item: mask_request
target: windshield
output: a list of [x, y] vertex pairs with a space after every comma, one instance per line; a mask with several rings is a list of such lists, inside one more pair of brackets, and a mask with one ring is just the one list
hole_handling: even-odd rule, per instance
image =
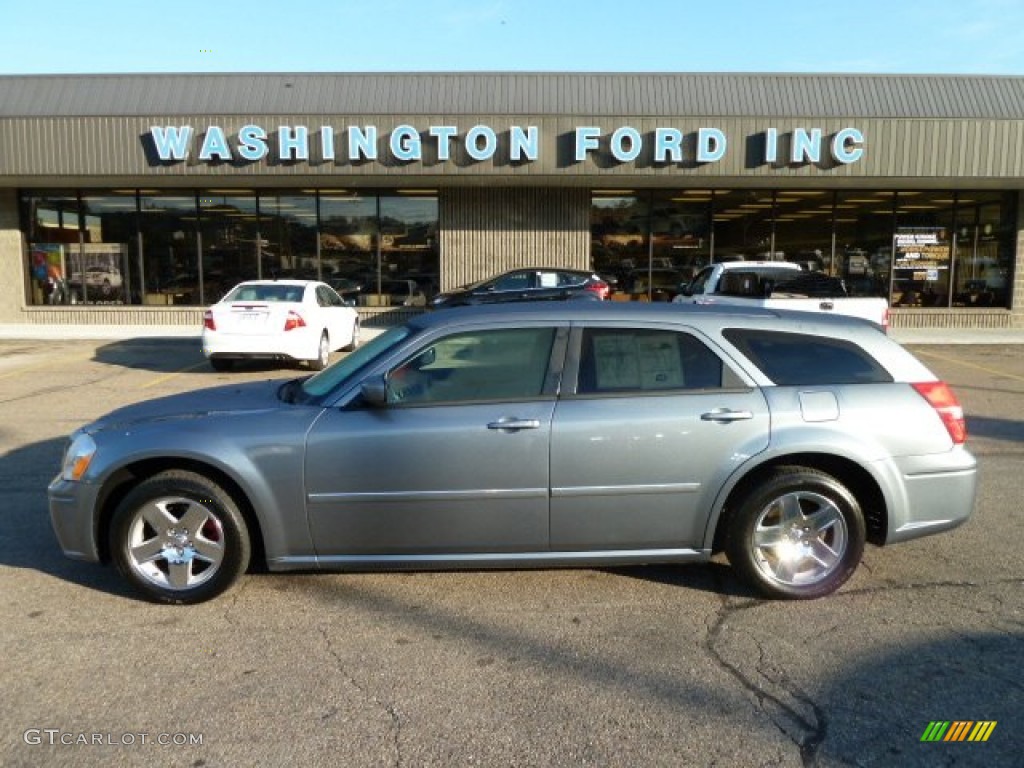
[[302, 382], [302, 400], [314, 400], [323, 396], [334, 389], [346, 379], [411, 335], [413, 331], [409, 326], [396, 326], [384, 332], [327, 368]]

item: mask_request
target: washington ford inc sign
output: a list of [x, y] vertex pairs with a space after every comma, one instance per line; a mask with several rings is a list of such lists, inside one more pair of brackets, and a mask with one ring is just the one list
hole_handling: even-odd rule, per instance
[[[469, 162], [504, 161], [526, 163], [537, 161], [541, 154], [541, 133], [538, 126], [511, 126], [501, 133], [487, 125], [474, 125], [464, 132], [452, 125], [431, 125], [424, 129], [406, 123], [384, 131], [374, 125], [348, 126], [340, 130], [330, 126], [282, 125], [270, 130], [260, 125], [246, 124], [234, 133], [214, 124], [198, 130], [191, 125], [151, 126], [148, 136], [155, 159], [161, 163], [345, 162], [356, 163], [391, 161], [406, 163], [450, 161], [460, 145]], [[584, 162], [591, 153], [618, 163], [643, 162], [658, 164], [717, 163], [730, 151], [729, 137], [719, 128], [705, 127], [686, 133], [673, 127], [659, 127], [645, 133], [626, 125], [607, 132], [596, 126], [578, 126], [560, 137], [559, 162]], [[852, 164], [863, 158], [865, 141], [861, 130], [847, 126], [827, 136], [821, 128], [798, 128], [784, 133], [771, 127], [745, 141], [747, 154], [753, 145], [757, 158], [747, 158], [761, 164]]]

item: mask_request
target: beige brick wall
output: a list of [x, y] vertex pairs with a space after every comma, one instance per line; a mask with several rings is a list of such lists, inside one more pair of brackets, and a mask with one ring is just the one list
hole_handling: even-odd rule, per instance
[[1013, 277], [1011, 308], [1012, 327], [1024, 328], [1024, 189], [1018, 193], [1017, 227], [1016, 256]]
[[530, 266], [544, 266], [589, 269], [589, 237], [590, 195], [588, 189], [510, 188], [483, 188], [442, 189], [440, 193], [441, 265], [441, 289], [449, 289], [511, 269]]
[[25, 274], [23, 267], [24, 253], [18, 219], [17, 195], [14, 189], [0, 189], [0, 323], [20, 322], [24, 320], [22, 309], [24, 304]]

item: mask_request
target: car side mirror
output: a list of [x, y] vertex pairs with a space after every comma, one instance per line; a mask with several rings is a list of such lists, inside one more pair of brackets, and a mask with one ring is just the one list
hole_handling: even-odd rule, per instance
[[679, 291], [681, 295], [688, 297], [692, 297], [693, 293], [692, 288], [690, 284], [682, 284]]
[[369, 378], [363, 381], [360, 388], [363, 401], [370, 406], [378, 408], [387, 406], [388, 402], [387, 391], [387, 381], [385, 375], [377, 375]]

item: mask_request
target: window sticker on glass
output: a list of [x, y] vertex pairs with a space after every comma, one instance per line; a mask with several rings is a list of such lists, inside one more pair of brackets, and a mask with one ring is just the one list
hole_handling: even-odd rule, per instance
[[684, 379], [676, 334], [666, 333], [664, 334], [647, 334], [636, 339], [641, 365], [640, 373], [642, 389], [680, 388], [684, 386]]
[[539, 272], [540, 283], [540, 287], [545, 288], [553, 288], [558, 286], [558, 274], [551, 272]]
[[677, 338], [673, 333], [660, 334], [624, 335], [605, 335], [593, 337], [596, 383], [598, 390], [629, 389], [650, 390], [680, 388], [685, 385]]
[[640, 370], [636, 346], [631, 336], [613, 336], [603, 335], [593, 338], [596, 379], [598, 390], [634, 388], [639, 387], [640, 377]]

